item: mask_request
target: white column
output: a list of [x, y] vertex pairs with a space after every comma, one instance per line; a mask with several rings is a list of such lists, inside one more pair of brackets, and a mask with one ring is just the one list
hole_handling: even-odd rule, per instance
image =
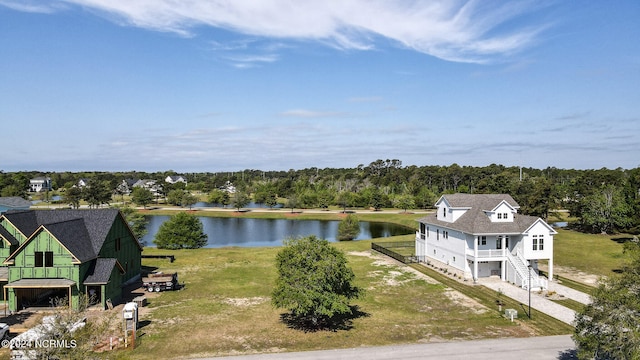
[[548, 261], [548, 278], [550, 282], [553, 278], [553, 257], [550, 257]]
[[474, 282], [477, 281], [478, 277], [478, 238], [476, 235], [474, 238], [474, 259], [473, 276]]

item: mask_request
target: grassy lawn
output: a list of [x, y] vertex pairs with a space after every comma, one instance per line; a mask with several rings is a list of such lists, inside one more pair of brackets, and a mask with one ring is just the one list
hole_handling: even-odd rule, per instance
[[[227, 355], [246, 353], [294, 351], [383, 345], [427, 341], [500, 337], [515, 337], [567, 333], [567, 329], [526, 320], [520, 320], [512, 323], [501, 317], [495, 306], [485, 307], [486, 302], [495, 301], [492, 294], [486, 294], [487, 300], [477, 301], [452, 298], [448, 286], [429, 282], [407, 267], [391, 263], [386, 257], [370, 252], [370, 241], [354, 241], [334, 244], [347, 253], [349, 262], [357, 277], [357, 284], [367, 290], [365, 296], [353, 303], [359, 307], [362, 316], [353, 319], [348, 329], [335, 331], [305, 332], [288, 328], [280, 319], [283, 309], [274, 309], [270, 303], [270, 293], [276, 277], [274, 258], [280, 248], [230, 248], [171, 251], [146, 248], [145, 254], [175, 254], [175, 263], [157, 259], [143, 259], [143, 265], [165, 271], [178, 271], [180, 280], [187, 286], [180, 291], [166, 292], [150, 300], [140, 319], [143, 325], [140, 331], [139, 345], [135, 350], [118, 352], [120, 358], [148, 359], [174, 357]], [[404, 236], [392, 240], [406, 240]]]
[[620, 235], [611, 235], [589, 234], [580, 233], [575, 231], [560, 229], [554, 239], [554, 257], [556, 265], [567, 267], [590, 274], [604, 276], [608, 276], [620, 270], [621, 266], [627, 257], [623, 252], [623, 239], [628, 236]]

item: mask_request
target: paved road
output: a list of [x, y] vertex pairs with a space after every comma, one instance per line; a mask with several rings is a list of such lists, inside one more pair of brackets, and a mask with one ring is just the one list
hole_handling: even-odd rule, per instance
[[467, 359], [479, 360], [548, 359], [555, 359], [566, 360], [575, 359], [575, 346], [569, 335], [558, 336], [523, 338], [495, 339], [471, 341], [435, 343], [373, 347], [288, 353], [248, 355], [209, 359], [250, 360], [295, 360], [355, 360], [359, 359], [376, 360], [401, 360], [424, 359], [454, 360]]

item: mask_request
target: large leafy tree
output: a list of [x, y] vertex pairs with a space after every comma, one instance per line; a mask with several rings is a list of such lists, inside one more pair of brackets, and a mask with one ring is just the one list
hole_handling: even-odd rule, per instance
[[151, 191], [142, 187], [135, 187], [132, 192], [132, 200], [135, 204], [140, 205], [141, 205], [146, 208], [148, 204], [152, 203], [153, 199], [153, 195]]
[[592, 296], [592, 302], [576, 315], [576, 322], [575, 333], [573, 337], [577, 345], [579, 359], [640, 359], [640, 245], [637, 238], [625, 244], [625, 251], [631, 255], [631, 262], [625, 266], [620, 274], [612, 276], [602, 282]]
[[65, 191], [64, 197], [65, 201], [71, 205], [75, 209], [79, 208], [81, 200], [82, 200], [82, 190], [79, 188], [74, 186], [69, 188]]
[[112, 199], [112, 191], [109, 187], [107, 182], [96, 179], [91, 179], [86, 187], [82, 192], [84, 200], [88, 203], [90, 207], [93, 206], [97, 207], [103, 204], [109, 204]]
[[631, 223], [632, 208], [627, 202], [621, 189], [611, 185], [606, 185], [597, 192], [584, 198], [582, 202], [582, 221], [585, 226], [596, 232], [605, 233], [609, 233], [615, 230], [629, 226]]
[[185, 212], [181, 212], [171, 217], [161, 225], [153, 241], [159, 249], [191, 249], [200, 248], [206, 245], [208, 237], [204, 232], [202, 222], [195, 216]]
[[229, 193], [226, 191], [221, 190], [217, 189], [215, 189], [211, 191], [209, 195], [208, 202], [213, 203], [221, 204], [224, 207], [229, 204], [230, 200]]
[[337, 317], [352, 314], [354, 310], [349, 304], [350, 300], [357, 298], [362, 294], [362, 290], [353, 284], [355, 277], [354, 273], [348, 266], [344, 253], [329, 244], [327, 240], [312, 236], [288, 239], [285, 243], [285, 247], [277, 254], [276, 263], [278, 274], [277, 282], [272, 294], [272, 302], [274, 306], [289, 310], [291, 317], [301, 328], [315, 330], [330, 327]]
[[242, 208], [249, 204], [250, 200], [249, 196], [244, 192], [240, 191], [236, 191], [233, 195], [231, 200], [233, 204], [233, 205], [239, 212], [241, 208]]
[[403, 209], [405, 213], [406, 213], [408, 209], [414, 209], [416, 205], [415, 206], [415, 202], [414, 197], [408, 194], [402, 194], [394, 197], [392, 202], [394, 207]]
[[360, 231], [360, 225], [357, 216], [353, 215], [354, 214], [350, 214], [346, 216], [346, 217], [342, 219], [338, 225], [338, 240], [344, 241], [347, 240], [352, 240], [356, 238]]

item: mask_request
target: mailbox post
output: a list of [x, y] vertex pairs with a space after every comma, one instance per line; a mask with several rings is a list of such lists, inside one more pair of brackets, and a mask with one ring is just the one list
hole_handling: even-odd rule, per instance
[[125, 347], [128, 347], [129, 335], [131, 332], [131, 342], [134, 347], [135, 345], [136, 332], [138, 324], [138, 307], [137, 303], [133, 302], [129, 302], [124, 305], [123, 312], [123, 325], [124, 331]]

